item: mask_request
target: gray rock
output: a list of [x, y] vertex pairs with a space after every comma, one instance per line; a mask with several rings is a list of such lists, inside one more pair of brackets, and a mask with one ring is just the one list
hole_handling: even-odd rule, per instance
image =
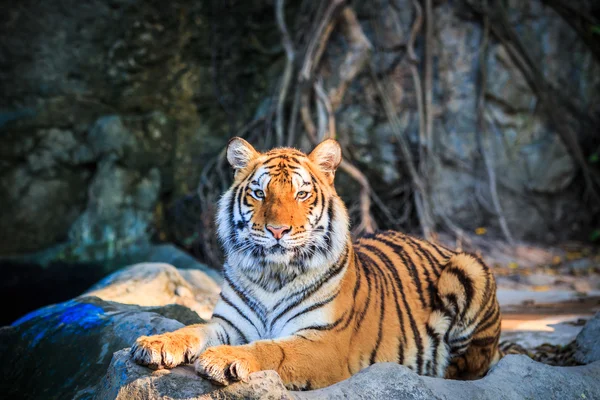
[[213, 268], [211, 268], [205, 264], [201, 263], [195, 258], [175, 246], [171, 244], [162, 244], [158, 245], [152, 246], [146, 254], [144, 254], [143, 259], [148, 262], [158, 262], [171, 264], [177, 267], [187, 280], [191, 281], [195, 279], [194, 277], [189, 274], [187, 270], [199, 270], [209, 276], [220, 285], [223, 279], [220, 273]]
[[[487, 69], [485, 86], [486, 94], [484, 114], [486, 129], [481, 135], [482, 146], [496, 171], [499, 200], [509, 227], [515, 238], [551, 239], [548, 222], [564, 211], [570, 221], [585, 218], [574, 205], [582, 203], [566, 189], [576, 176], [576, 167], [556, 132], [536, 110], [537, 100], [519, 69], [513, 62], [502, 45], [490, 40], [484, 62]], [[443, 109], [443, 117], [434, 120], [441, 157], [446, 161], [434, 168], [430, 184], [437, 203], [455, 223], [468, 230], [484, 225], [491, 231], [499, 231], [496, 221], [485, 214], [494, 213], [487, 179], [477, 142], [476, 81], [483, 33], [481, 24], [463, 20], [453, 4], [447, 2], [434, 9], [436, 21], [436, 58], [438, 78], [434, 86], [434, 102]], [[586, 69], [598, 72], [600, 65], [592, 60], [590, 53], [578, 42], [573, 46], [565, 44], [576, 35], [550, 7], [542, 7], [540, 2], [509, 1], [507, 7], [513, 15], [513, 24], [518, 25], [519, 16], [527, 14], [533, 23], [515, 27], [525, 44], [539, 61], [539, 66], [550, 82], [564, 82], [588, 79]], [[590, 98], [589, 86], [568, 86], [573, 98]], [[559, 67], [560, 54], [578, 54]], [[470, 168], [480, 169], [483, 175], [475, 176]], [[596, 76], [592, 81], [592, 88], [600, 82]]]
[[283, 385], [277, 373], [273, 371], [262, 371], [251, 375], [248, 383], [240, 383], [225, 387], [213, 385], [208, 381], [196, 375], [194, 368], [190, 365], [177, 367], [171, 370], [153, 371], [134, 363], [130, 357], [128, 348], [114, 354], [106, 375], [96, 388], [96, 399], [114, 399], [118, 400], [141, 399], [153, 400], [180, 399], [192, 400], [197, 399], [287, 399], [292, 398]]
[[[145, 306], [161, 306], [169, 304], [178, 304], [186, 307], [197, 313], [202, 318], [209, 320], [220, 293], [220, 288], [214, 280], [200, 270], [179, 270], [173, 266], [165, 263], [141, 263], [120, 270], [103, 279], [82, 296], [94, 296], [107, 301]], [[187, 279], [181, 274], [185, 272]]]
[[142, 307], [104, 301], [94, 297], [86, 297], [43, 308], [26, 315], [11, 326], [0, 329], [0, 357], [5, 360], [0, 367], [0, 393], [7, 398], [52, 399], [85, 399], [92, 398], [95, 386], [104, 375], [114, 352], [130, 345], [141, 335], [156, 334], [175, 330], [187, 324], [203, 322], [193, 311], [178, 305], [163, 307]]
[[123, 254], [132, 253], [149, 246], [149, 227], [160, 188], [160, 175], [158, 169], [151, 169], [145, 172], [133, 171], [119, 166], [113, 157], [110, 155], [101, 161], [94, 177], [88, 188], [89, 194], [86, 209], [73, 224], [69, 231], [69, 245], [67, 250], [70, 258], [74, 258], [80, 261], [111, 259]]
[[91, 128], [88, 134], [87, 141], [95, 154], [99, 156], [105, 155], [113, 153], [117, 156], [123, 156], [128, 149], [136, 145], [134, 137], [124, 125], [120, 117], [115, 115], [100, 117]]
[[439, 399], [560, 399], [565, 398], [598, 399], [600, 392], [600, 363], [577, 367], [553, 367], [536, 362], [525, 356], [507, 356], [482, 379], [475, 381], [460, 381], [423, 377], [403, 366], [392, 363], [375, 364], [346, 380], [322, 389], [304, 392], [286, 391], [278, 375], [273, 371], [262, 371], [251, 375], [249, 383], [238, 383], [224, 388], [214, 386], [195, 375], [192, 366], [182, 366], [169, 371], [153, 371], [135, 364], [131, 361], [127, 350], [115, 353], [107, 374], [97, 388], [98, 399], [169, 399], [174, 398], [197, 399], [284, 399], [291, 398], [300, 400], [327, 399], [408, 399], [412, 400]]
[[[255, 53], [242, 68], [236, 60], [244, 59], [253, 46], [246, 41], [247, 30], [231, 28], [247, 26], [250, 15], [260, 15], [272, 5], [261, 3], [244, 3], [235, 18], [226, 17], [226, 6], [219, 3], [220, 11], [212, 10], [193, 0], [174, 0], [157, 13], [156, 4], [138, 0], [88, 1], [67, 0], [59, 7], [27, 1], [18, 5], [6, 3], [2, 14], [11, 16], [13, 23], [0, 26], [2, 45], [0, 57], [11, 61], [0, 71], [0, 125], [2, 140], [0, 155], [0, 255], [13, 255], [39, 251], [65, 242], [75, 221], [91, 206], [92, 194], [102, 185], [102, 201], [110, 201], [107, 191], [115, 189], [115, 198], [126, 200], [114, 212], [119, 218], [109, 220], [106, 212], [88, 216], [90, 222], [107, 223], [106, 236], [94, 231], [90, 238], [109, 239], [114, 233], [118, 246], [125, 245], [125, 238], [138, 239], [153, 217], [147, 211], [157, 205], [156, 184], [165, 193], [163, 211], [180, 197], [193, 192], [205, 162], [215, 156], [226, 145], [228, 136], [252, 116], [256, 107], [269, 91], [263, 71], [276, 64], [274, 56]], [[234, 44], [219, 69], [222, 74], [221, 88], [227, 95], [227, 111], [218, 103], [205, 100], [213, 96], [210, 36], [210, 21], [220, 25]], [[116, 178], [115, 186], [98, 182], [95, 175], [105, 160], [117, 160], [119, 166], [100, 179]], [[86, 256], [86, 237], [78, 231], [71, 257]], [[256, 37], [257, 43], [271, 40], [275, 31], [265, 31]], [[110, 246], [89, 251], [99, 256]], [[191, 44], [197, 51], [186, 51]], [[130, 235], [122, 236], [125, 229]]]
[[587, 322], [583, 329], [579, 334], [576, 339], [577, 350], [574, 356], [577, 361], [584, 364], [592, 363], [600, 360], [600, 312], [597, 312], [594, 317]]

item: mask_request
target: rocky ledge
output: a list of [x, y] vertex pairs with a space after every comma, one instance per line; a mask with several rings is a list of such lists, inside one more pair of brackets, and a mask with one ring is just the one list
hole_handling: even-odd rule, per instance
[[133, 363], [128, 356], [128, 348], [138, 336], [172, 331], [189, 324], [203, 322], [198, 315], [208, 311], [218, 293], [218, 286], [209, 277], [196, 272], [188, 273], [167, 264], [146, 263], [124, 269], [107, 278], [76, 299], [43, 308], [27, 315], [8, 327], [0, 328], [0, 358], [4, 361], [0, 366], [0, 397], [36, 399], [266, 399], [392, 398], [403, 399], [600, 399], [600, 313], [587, 323], [575, 341], [577, 362], [585, 365], [573, 367], [554, 367], [534, 361], [527, 357], [511, 355], [502, 359], [485, 378], [475, 381], [453, 381], [419, 376], [405, 367], [390, 363], [375, 364], [345, 381], [323, 389], [303, 392], [287, 391], [275, 371], [262, 371], [251, 375], [250, 381], [225, 387], [216, 386], [196, 375], [192, 366], [183, 366], [170, 370], [154, 371]]
[[600, 362], [578, 367], [554, 367], [539, 363], [521, 355], [508, 355], [484, 378], [476, 381], [455, 381], [420, 376], [406, 367], [392, 363], [378, 363], [360, 372], [347, 380], [323, 389], [304, 392], [287, 391], [275, 371], [263, 371], [252, 374], [248, 383], [238, 383], [225, 387], [215, 386], [194, 374], [193, 366], [184, 366], [169, 370], [152, 371], [133, 363], [126, 349], [115, 353], [107, 374], [97, 388], [98, 399], [146, 399], [150, 400], [177, 399], [294, 399], [302, 400], [323, 399], [404, 399], [416, 400], [447, 399], [600, 399]]

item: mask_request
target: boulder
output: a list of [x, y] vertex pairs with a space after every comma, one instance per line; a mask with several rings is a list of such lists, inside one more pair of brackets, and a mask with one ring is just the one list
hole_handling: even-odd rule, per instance
[[118, 271], [105, 278], [91, 288], [84, 296], [94, 296], [104, 300], [127, 304], [134, 304], [144, 306], [160, 306], [170, 304], [177, 304], [187, 307], [196, 312], [202, 319], [210, 319], [212, 312], [220, 293], [220, 288], [214, 280], [202, 271], [198, 270], [179, 270], [173, 266], [165, 263], [140, 263]]
[[[218, 294], [222, 278], [218, 271], [200, 262], [182, 250], [171, 244], [152, 245], [144, 251], [102, 262], [74, 262], [52, 261], [56, 253], [45, 254], [41, 252], [12, 258], [0, 257], [0, 268], [9, 279], [0, 280], [0, 302], [10, 302], [13, 306], [0, 309], [0, 326], [11, 323], [23, 315], [40, 307], [69, 300], [80, 295], [95, 284], [94, 289], [98, 289], [99, 281], [111, 273], [116, 274], [103, 280], [104, 284], [109, 281], [119, 281], [130, 299], [136, 296], [146, 296], [146, 303], [139, 300], [125, 301], [124, 292], [105, 292], [99, 296], [106, 300], [142, 305], [163, 305], [173, 303], [185, 305], [193, 309], [205, 318], [210, 317], [210, 311]], [[124, 280], [129, 279], [148, 281], [153, 274], [167, 280], [174, 276], [178, 282], [185, 279], [186, 285], [176, 285], [172, 289], [172, 293], [179, 286], [176, 295], [163, 296], [161, 301], [152, 301], [151, 297], [144, 293], [144, 288], [138, 284], [130, 286], [124, 284]], [[156, 269], [152, 272], [141, 267], [134, 271], [124, 272], [123, 266], [129, 266], [143, 262], [147, 262], [175, 265], [177, 269], [176, 273], [159, 275]], [[122, 273], [126, 273], [127, 278], [116, 278]], [[162, 267], [172, 270], [172, 266]], [[193, 302], [185, 300], [193, 297]], [[135, 273], [141, 276], [134, 277]]]
[[248, 382], [236, 384], [225, 387], [215, 385], [197, 375], [191, 365], [182, 366], [169, 370], [162, 370], [154, 371], [136, 364], [131, 360], [128, 348], [114, 354], [107, 373], [95, 389], [96, 399], [114, 399], [118, 400], [141, 399], [153, 400], [166, 399], [286, 399], [292, 398], [284, 386], [278, 374], [273, 371], [261, 371], [251, 375]]
[[222, 283], [223, 279], [220, 273], [216, 270], [200, 262], [195, 258], [189, 254], [172, 244], [159, 244], [151, 247], [147, 253], [143, 255], [143, 260], [149, 262], [156, 262], [167, 263], [176, 266], [185, 279], [191, 282], [196, 279], [196, 275], [188, 273], [189, 270], [200, 270], [213, 279], [219, 285]]
[[251, 375], [248, 383], [238, 383], [225, 387], [215, 386], [195, 375], [192, 366], [183, 366], [170, 370], [153, 371], [133, 363], [127, 349], [115, 353], [106, 376], [96, 388], [97, 399], [150, 399], [154, 400], [178, 398], [183, 399], [288, 399], [308, 400], [317, 399], [432, 399], [478, 399], [571, 398], [592, 399], [600, 393], [600, 363], [577, 367], [553, 367], [533, 361], [526, 356], [508, 355], [484, 378], [476, 381], [464, 381], [448, 380], [420, 376], [406, 367], [392, 363], [377, 363], [344, 381], [325, 388], [306, 392], [286, 391], [278, 375], [273, 371], [262, 371]]
[[579, 334], [576, 339], [577, 350], [574, 356], [577, 361], [584, 364], [600, 361], [600, 313], [598, 311], [592, 319], [587, 322], [583, 329]]
[[[600, 361], [577, 367], [554, 367], [534, 361], [524, 356], [506, 356], [482, 379], [475, 381], [455, 381], [420, 376], [403, 366], [392, 363], [375, 364], [350, 378], [326, 388], [303, 392], [287, 391], [275, 371], [262, 371], [251, 375], [249, 382], [224, 387], [216, 386], [195, 374], [192, 365], [181, 366], [171, 370], [155, 371], [132, 363], [127, 349], [138, 336], [156, 334], [174, 330], [186, 325], [203, 322], [197, 314], [185, 307], [175, 304], [159, 307], [143, 307], [110, 302], [88, 295], [74, 300], [40, 309], [21, 318], [11, 326], [0, 329], [0, 356], [5, 361], [0, 368], [0, 393], [9, 398], [56, 399], [70, 398], [79, 399], [200, 399], [310, 399], [365, 398], [440, 399], [462, 398], [485, 399], [560, 398], [595, 398], [600, 391]], [[587, 355], [590, 362], [598, 359], [598, 322], [600, 318], [596, 316], [577, 340], [586, 344], [579, 349]]]
[[105, 301], [95, 297], [84, 297], [40, 309], [21, 318], [11, 326], [0, 329], [0, 359], [5, 360], [0, 367], [0, 393], [7, 398], [52, 399], [88, 399], [93, 397], [94, 387], [105, 374], [114, 352], [129, 346], [141, 335], [157, 334], [178, 329], [185, 325], [204, 322], [192, 311], [176, 304], [163, 307], [142, 307]]

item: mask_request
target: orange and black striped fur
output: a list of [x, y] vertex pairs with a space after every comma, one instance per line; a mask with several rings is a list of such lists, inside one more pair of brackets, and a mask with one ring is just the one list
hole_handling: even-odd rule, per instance
[[284, 148], [260, 153], [244, 140], [237, 138], [231, 141], [227, 150], [228, 160], [235, 170], [234, 183], [219, 204], [218, 228], [227, 256], [224, 271], [225, 282], [210, 324], [186, 327], [171, 333], [139, 338], [130, 351], [135, 362], [155, 368], [169, 368], [194, 361], [198, 373], [218, 383], [227, 384], [247, 378], [250, 373], [261, 370], [276, 370], [288, 388], [299, 389], [319, 388], [342, 380], [376, 362], [398, 362], [423, 375], [467, 379], [481, 378], [499, 358], [500, 313], [496, 297], [495, 279], [487, 266], [476, 256], [452, 251], [439, 245], [396, 232], [388, 231], [364, 237], [353, 243], [350, 238], [347, 212], [333, 185], [334, 172], [341, 160], [340, 146], [333, 140], [324, 141], [308, 156], [294, 149]]

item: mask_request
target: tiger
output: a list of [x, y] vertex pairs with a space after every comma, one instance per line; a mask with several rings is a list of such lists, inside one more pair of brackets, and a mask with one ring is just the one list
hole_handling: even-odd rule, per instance
[[454, 379], [476, 379], [482, 377], [499, 359], [500, 312], [493, 273], [478, 256], [453, 250], [436, 243], [391, 230], [364, 236], [353, 242], [350, 232], [348, 211], [334, 188], [334, 175], [342, 159], [341, 146], [332, 138], [321, 142], [308, 155], [294, 148], [278, 148], [262, 153], [242, 138], [234, 138], [227, 144], [226, 157], [234, 172], [232, 185], [219, 201], [216, 220], [218, 235], [225, 252], [222, 292], [209, 323], [188, 326], [165, 334], [139, 337], [129, 351], [136, 363], [155, 369], [170, 368], [192, 362], [199, 375], [221, 385], [247, 380], [250, 374], [263, 370], [275, 370], [288, 390], [307, 390], [325, 387], [348, 378], [374, 363], [393, 362], [401, 364], [421, 375]]

